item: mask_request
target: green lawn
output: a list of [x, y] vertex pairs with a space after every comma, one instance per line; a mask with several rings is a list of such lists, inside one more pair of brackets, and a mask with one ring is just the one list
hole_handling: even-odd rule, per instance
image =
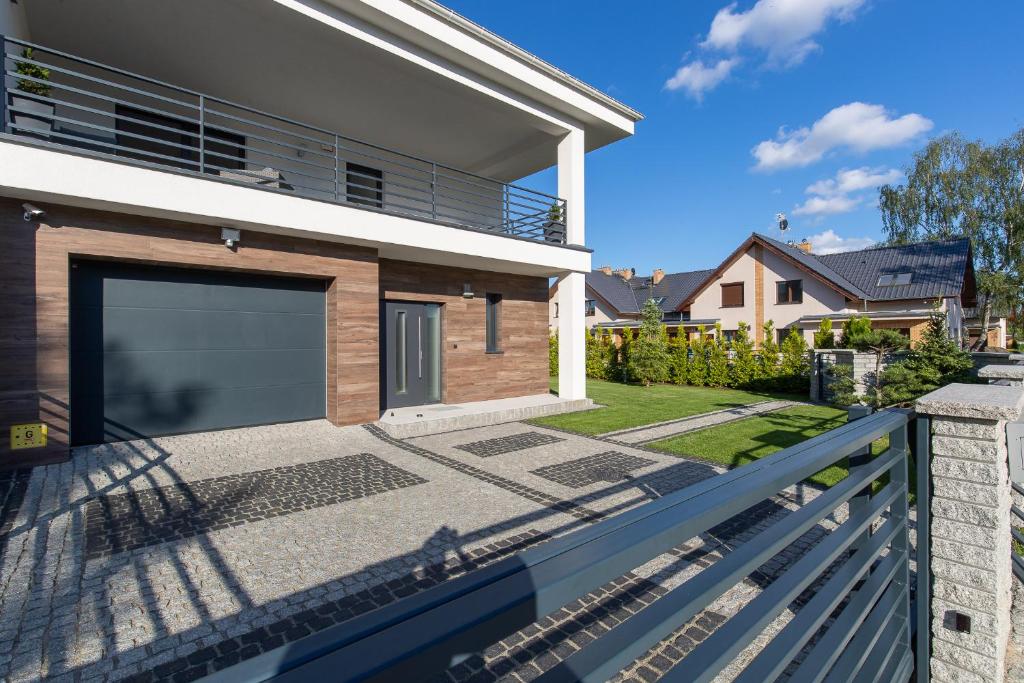
[[[845, 411], [833, 407], [813, 405], [794, 407], [763, 415], [747, 418], [649, 444], [650, 447], [670, 453], [704, 460], [730, 468], [746, 464], [845, 424], [847, 420]], [[846, 476], [847, 470], [844, 463], [831, 466], [810, 477], [809, 481], [827, 487], [832, 486]], [[888, 447], [886, 438], [874, 443], [873, 450], [876, 454]]]
[[[781, 396], [739, 390], [669, 385], [658, 385], [647, 387], [595, 380], [587, 380], [587, 395], [603, 407], [593, 410], [535, 419], [536, 424], [574, 431], [582, 434], [593, 435], [686, 417], [692, 415], [735, 407], [780, 397]], [[557, 388], [557, 378], [552, 378], [552, 389]], [[782, 396], [798, 400], [802, 397]]]

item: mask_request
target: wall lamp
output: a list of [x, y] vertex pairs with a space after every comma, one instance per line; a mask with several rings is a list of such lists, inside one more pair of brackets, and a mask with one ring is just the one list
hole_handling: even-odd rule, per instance
[[475, 296], [470, 283], [464, 283], [462, 297], [465, 299], [473, 299]]
[[235, 248], [241, 237], [240, 230], [227, 228], [222, 228], [221, 233], [221, 238], [224, 242], [225, 246], [230, 249]]
[[29, 203], [22, 203], [23, 214], [23, 218], [26, 222], [30, 222], [40, 220], [46, 216], [46, 211]]

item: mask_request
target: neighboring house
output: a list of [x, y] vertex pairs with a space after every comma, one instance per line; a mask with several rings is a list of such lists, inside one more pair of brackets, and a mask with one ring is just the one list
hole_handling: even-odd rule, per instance
[[[618, 339], [624, 327], [638, 327], [644, 304], [652, 298], [662, 311], [662, 319], [669, 327], [670, 334], [674, 335], [681, 324], [689, 320], [688, 314], [678, 312], [678, 307], [703, 280], [710, 274], [710, 270], [674, 273], [666, 273], [661, 269], [656, 269], [651, 276], [638, 276], [630, 269], [622, 269], [615, 271], [608, 265], [586, 274], [586, 296], [584, 311], [588, 330], [596, 326], [611, 329]], [[549, 328], [552, 332], [558, 328], [560, 309], [558, 287], [557, 283], [549, 290]]]
[[[634, 276], [630, 269], [593, 271], [587, 278], [587, 297], [596, 300], [595, 315], [587, 318], [589, 326], [611, 329], [618, 336], [624, 327], [637, 327], [642, 304], [653, 295], [659, 303], [670, 335], [678, 334], [680, 330], [692, 337], [702, 323], [710, 333], [719, 322], [725, 336], [732, 338], [742, 321], [752, 328], [758, 346], [761, 341], [763, 324], [773, 321], [778, 342], [794, 328], [801, 331], [809, 345], [823, 318], [830, 318], [838, 334], [843, 322], [854, 315], [868, 315], [876, 328], [894, 328], [917, 342], [935, 305], [948, 314], [950, 335], [960, 339], [967, 331], [976, 339], [980, 334], [980, 321], [974, 320], [976, 292], [970, 245], [966, 239], [910, 244], [815, 256], [808, 242], [786, 243], [754, 233], [715, 269], [664, 275], [659, 270], [650, 278]], [[993, 316], [987, 335], [989, 347], [1005, 347], [1005, 319]], [[556, 315], [557, 286], [550, 293], [552, 316]]]
[[[548, 393], [545, 295], [550, 277], [559, 278], [571, 306], [558, 325], [577, 342], [562, 344], [559, 392], [570, 400], [584, 398], [584, 288], [591, 261], [584, 243], [584, 153], [632, 135], [639, 113], [430, 0], [248, 0], [244, 2], [134, 0], [109, 11], [97, 1], [0, 0], [5, 76], [0, 93], [0, 280], [4, 289], [0, 363], [0, 457], [6, 466], [65, 458], [71, 445], [320, 417], [340, 425], [375, 421], [384, 409], [441, 402], [455, 403]], [[38, 422], [48, 425], [50, 449], [7, 452], [10, 425]], [[553, 165], [557, 162], [557, 197], [510, 183]]]

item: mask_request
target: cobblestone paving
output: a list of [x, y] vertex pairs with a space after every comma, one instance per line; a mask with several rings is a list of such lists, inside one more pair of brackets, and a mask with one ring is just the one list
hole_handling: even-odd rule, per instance
[[6, 538], [13, 526], [19, 510], [24, 499], [31, 473], [31, 469], [16, 469], [5, 472], [0, 472], [0, 555], [2, 555], [6, 542]]
[[[338, 623], [716, 474], [718, 469], [641, 448], [616, 446], [630, 467], [570, 490], [530, 471], [608, 454], [608, 441], [534, 428], [559, 439], [509, 458], [476, 456], [457, 446], [522, 435], [525, 424], [504, 425], [400, 441], [375, 428], [336, 428], [323, 421], [108, 445], [76, 451], [72, 462], [33, 470], [9, 526], [8, 550], [0, 559], [0, 680], [189, 680]], [[717, 561], [817, 493], [800, 485], [789, 495], [768, 501], [663, 554], [446, 672], [440, 679], [529, 681], [607, 630]], [[158, 543], [90, 556], [87, 551], [88, 512], [121, 495], [123, 503], [166, 493], [201, 490], [208, 480], [252, 481], [271, 471], [299, 468], [322, 489], [333, 488], [316, 472], [332, 463], [371, 454], [388, 473], [372, 480], [420, 482], [322, 505], [306, 506], [317, 495], [296, 488], [291, 511]], [[617, 680], [654, 680], [679, 661], [835, 525], [829, 519], [713, 603], [706, 610], [628, 667]], [[756, 650], [737, 659], [748, 662]]]
[[86, 507], [86, 560], [171, 541], [301, 511], [339, 503], [422, 483], [426, 480], [391, 464], [369, 453], [361, 454], [214, 478], [139, 491], [103, 496], [90, 500]]
[[460, 445], [455, 448], [482, 457], [490, 457], [518, 451], [558, 442], [565, 439], [550, 434], [535, 432], [524, 432], [524, 433], [484, 440]]
[[623, 480], [631, 472], [652, 465], [656, 461], [614, 451], [607, 451], [563, 463], [545, 466], [531, 471], [531, 473], [570, 488], [582, 488], [600, 482], [614, 483]]

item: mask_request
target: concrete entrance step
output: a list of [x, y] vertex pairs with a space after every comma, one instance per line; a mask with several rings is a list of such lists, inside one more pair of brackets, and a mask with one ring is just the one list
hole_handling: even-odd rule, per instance
[[521, 397], [455, 404], [436, 404], [387, 410], [377, 423], [390, 437], [404, 439], [463, 429], [479, 427], [595, 408], [592, 399], [566, 400], [551, 394], [539, 394]]

